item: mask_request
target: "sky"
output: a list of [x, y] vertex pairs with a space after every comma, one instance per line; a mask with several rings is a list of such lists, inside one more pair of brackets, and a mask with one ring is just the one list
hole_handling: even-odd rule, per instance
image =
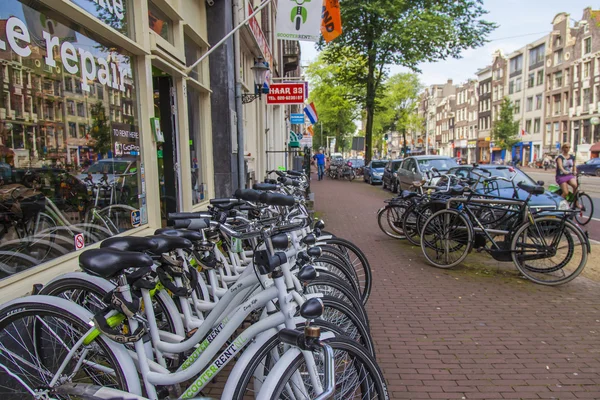
[[[484, 8], [490, 12], [484, 18], [496, 23], [499, 27], [489, 35], [490, 42], [479, 48], [466, 50], [462, 54], [460, 59], [451, 59], [433, 63], [424, 63], [419, 66], [422, 72], [420, 76], [421, 82], [427, 86], [438, 83], [444, 83], [451, 78], [455, 84], [461, 83], [471, 78], [476, 78], [475, 72], [490, 63], [493, 52], [498, 49], [502, 49], [504, 54], [508, 54], [542, 37], [551, 32], [553, 19], [559, 12], [566, 12], [570, 14], [572, 20], [578, 20], [582, 17], [584, 8], [597, 5], [591, 0], [483, 0]], [[302, 54], [302, 66], [307, 65], [317, 57], [317, 52], [311, 42], [301, 42]], [[403, 67], [391, 66], [390, 73], [408, 72]]]

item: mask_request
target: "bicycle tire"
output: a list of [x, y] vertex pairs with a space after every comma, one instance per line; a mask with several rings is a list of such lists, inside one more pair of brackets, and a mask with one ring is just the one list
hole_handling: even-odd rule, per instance
[[345, 334], [353, 340], [363, 343], [370, 353], [375, 354], [375, 349], [370, 332], [369, 328], [362, 319], [349, 305], [335, 297], [324, 295], [321, 299], [325, 307], [320, 319], [335, 324], [343, 330]]
[[[323, 340], [333, 348], [336, 359], [334, 368], [336, 388], [334, 395], [330, 398], [343, 400], [353, 398], [387, 400], [389, 396], [384, 377], [379, 367], [364, 348], [352, 341], [345, 338], [334, 338]], [[301, 352], [286, 368], [281, 376], [276, 375], [272, 377], [279, 380], [272, 393], [260, 393], [260, 397], [273, 400], [278, 399], [285, 399], [284, 392], [293, 385], [290, 381], [296, 372], [304, 363], [304, 357]], [[358, 396], [354, 393], [358, 387], [352, 384], [347, 386], [343, 384], [347, 379], [343, 379], [340, 369], [344, 372], [352, 372], [354, 365], [360, 363], [360, 366], [356, 372], [360, 379], [360, 387], [362, 395]], [[314, 394], [301, 398], [295, 390], [291, 397], [297, 400], [315, 398]], [[343, 352], [349, 353], [344, 361], [338, 362], [338, 357]], [[308, 378], [307, 374], [301, 374], [297, 375]], [[350, 394], [345, 390], [354, 391]], [[303, 383], [310, 384], [310, 380]]]
[[362, 302], [366, 305], [372, 289], [372, 273], [370, 265], [364, 253], [355, 245], [351, 242], [345, 239], [337, 237], [332, 238], [321, 241], [329, 245], [333, 245], [339, 248], [343, 252], [344, 256], [350, 263], [356, 272], [362, 294]]
[[[450, 268], [462, 262], [466, 257], [471, 249], [473, 236], [473, 231], [469, 221], [461, 212], [451, 209], [445, 209], [437, 212], [427, 219], [422, 229], [421, 248], [424, 255], [430, 264], [438, 268]], [[450, 259], [449, 255], [458, 251], [463, 251], [457, 256]], [[450, 234], [455, 234], [454, 239], [450, 239]], [[432, 254], [428, 253], [432, 250]]]
[[[569, 282], [575, 278], [582, 272], [586, 265], [589, 251], [586, 237], [584, 232], [572, 222], [551, 216], [542, 216], [534, 219], [535, 223], [527, 222], [517, 229], [511, 241], [511, 249], [513, 262], [521, 274], [533, 282], [544, 285], [555, 286]], [[540, 231], [552, 234], [548, 225], [556, 225], [556, 223], [564, 224], [564, 229], [560, 234], [562, 239], [563, 235], [567, 243], [567, 251], [563, 253], [560, 245], [552, 243], [543, 246], [543, 251], [547, 250], [546, 247], [551, 246], [553, 251], [557, 251], [558, 258], [564, 258], [558, 262], [552, 262], [553, 266], [548, 268], [540, 268], [531, 264], [532, 258], [528, 266], [524, 254], [523, 248], [540, 247], [535, 242], [530, 245], [526, 243], [519, 243], [522, 234], [527, 239], [533, 239], [537, 234], [537, 241], [541, 239], [539, 235]], [[552, 278], [560, 273], [565, 274], [565, 269], [573, 258], [578, 244], [581, 244], [581, 257], [579, 261], [575, 261], [576, 265], [567, 269], [568, 273], [559, 279], [553, 280], [545, 280], [541, 277], [548, 277]], [[555, 256], [543, 257], [540, 256], [539, 260], [545, 260]], [[540, 243], [547, 243], [545, 239]]]
[[[232, 399], [239, 400], [243, 400], [246, 395], [247, 387], [251, 381], [255, 381], [254, 386], [257, 386], [256, 381], [264, 377], [268, 376], [268, 372], [273, 366], [273, 357], [269, 355], [274, 349], [282, 344], [279, 339], [278, 335], [274, 335], [265, 342], [254, 354], [250, 362], [246, 366], [237, 380], [235, 389], [233, 391]], [[325, 321], [317, 319], [311, 323], [311, 325], [320, 327], [322, 332], [332, 332], [337, 336], [346, 336], [344, 332], [335, 325]], [[257, 368], [262, 368], [261, 374], [257, 374]], [[305, 325], [303, 324], [296, 326], [300, 329]]]
[[[21, 378], [22, 385], [31, 379], [32, 391], [47, 386], [53, 374], [49, 369], [52, 363], [58, 367], [66, 355], [65, 342], [71, 343], [71, 347], [79, 338], [89, 331], [92, 314], [82, 308], [63, 299], [44, 296], [29, 296], [5, 304], [0, 310], [0, 348], [0, 363], [6, 368], [17, 360], [25, 360], [34, 369], [39, 369], [40, 376], [36, 377], [30, 372], [24, 372], [21, 364], [12, 373], [17, 376], [21, 373], [26, 373], [29, 377]], [[109, 386], [106, 381], [100, 382], [102, 386], [107, 386], [138, 395], [141, 395], [140, 381], [132, 360], [123, 347], [100, 335], [94, 340], [95, 348], [89, 348], [87, 355], [96, 351], [103, 353], [102, 367], [113, 371], [110, 375], [115, 377], [115, 382]], [[19, 389], [19, 382], [8, 374], [0, 374], [0, 384], [4, 388]], [[43, 328], [52, 333], [60, 344], [48, 350], [43, 346], [49, 342], [41, 337]], [[90, 377], [89, 372], [92, 368], [83, 367], [74, 377], [82, 379], [98, 381], [99, 376]], [[29, 354], [22, 354], [17, 358], [8, 355], [18, 350]], [[45, 358], [40, 361], [39, 356], [45, 351], [53, 351]], [[50, 318], [64, 322], [54, 325], [50, 324]], [[9, 332], [13, 329], [19, 333], [15, 336]], [[51, 329], [62, 329], [61, 333], [55, 332]], [[11, 340], [16, 341], [20, 342], [11, 346]], [[23, 319], [23, 326], [17, 323]], [[22, 394], [31, 394], [30, 390]], [[69, 333], [75, 335], [70, 338]], [[73, 343], [68, 339], [74, 339]]]
[[104, 223], [109, 223], [107, 228], [114, 234], [118, 234], [134, 228], [133, 224], [131, 222], [131, 211], [139, 211], [130, 206], [124, 205], [109, 205], [96, 212], [102, 218]]
[[347, 266], [342, 260], [326, 255], [322, 255], [322, 256], [314, 260], [313, 263], [318, 272], [325, 271], [339, 278], [350, 286], [362, 303], [361, 293], [357, 277], [354, 270]]
[[[584, 193], [579, 195], [578, 196], [578, 202], [581, 209], [575, 214], [575, 219], [580, 225], [584, 226], [592, 220], [594, 211], [594, 204], [591, 198], [588, 194]], [[587, 213], [584, 216], [583, 212]]]
[[366, 311], [359, 297], [358, 296], [347, 283], [334, 275], [322, 271], [317, 278], [307, 283], [305, 287], [308, 293], [320, 293], [334, 297], [343, 301], [360, 315], [368, 328], [369, 322]]
[[405, 234], [401, 228], [403, 215], [407, 212], [407, 206], [401, 205], [389, 204], [378, 213], [378, 224], [380, 229], [388, 236], [395, 239], [405, 239]]

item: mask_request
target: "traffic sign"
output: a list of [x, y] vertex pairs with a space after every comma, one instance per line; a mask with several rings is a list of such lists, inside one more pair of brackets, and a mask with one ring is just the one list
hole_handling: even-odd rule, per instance
[[305, 122], [305, 117], [303, 113], [292, 113], [290, 119], [291, 124], [304, 124]]
[[83, 233], [79, 233], [75, 235], [74, 240], [75, 250], [80, 250], [84, 248], [85, 246], [84, 236]]

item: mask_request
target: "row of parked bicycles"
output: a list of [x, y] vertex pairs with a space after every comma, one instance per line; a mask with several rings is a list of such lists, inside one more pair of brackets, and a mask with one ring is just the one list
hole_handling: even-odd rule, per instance
[[[537, 283], [547, 285], [557, 285], [569, 282], [582, 272], [587, 262], [591, 248], [587, 233], [581, 228], [590, 218], [577, 208], [549, 209], [531, 207], [531, 199], [545, 193], [544, 186], [529, 184], [515, 179], [519, 174], [511, 167], [495, 167], [508, 170], [501, 176], [495, 176], [483, 166], [474, 165], [465, 176], [441, 173], [434, 168], [425, 181], [413, 183], [413, 190], [401, 192], [399, 196], [386, 201], [386, 205], [378, 211], [378, 222], [380, 227], [388, 236], [399, 239], [405, 239], [415, 246], [419, 246], [428, 262], [437, 268], [450, 268], [462, 263], [471, 252], [487, 253], [497, 261], [513, 263], [523, 276]], [[499, 197], [499, 186], [506, 187], [507, 183], [511, 185], [515, 194], [513, 198]], [[526, 199], [518, 198], [517, 188], [527, 193]]]
[[225, 399], [388, 399], [386, 384], [377, 363], [365, 307], [372, 289], [371, 267], [362, 251], [353, 243], [325, 231], [323, 221], [313, 221], [304, 203], [308, 180], [302, 173], [275, 171], [279, 178], [255, 185], [253, 189], [238, 190], [233, 198], [212, 199], [208, 212], [169, 214], [170, 227], [158, 230], [148, 237], [114, 237], [103, 241], [98, 249], [83, 251], [78, 259], [82, 271], [67, 273], [33, 289], [35, 294], [6, 303], [0, 307], [0, 382], [4, 399], [38, 398], [133, 399], [196, 398], [203, 395]]

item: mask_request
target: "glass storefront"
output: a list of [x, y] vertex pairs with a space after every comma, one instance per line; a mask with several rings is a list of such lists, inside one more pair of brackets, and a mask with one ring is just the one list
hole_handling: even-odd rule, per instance
[[[73, 251], [141, 224], [145, 218], [139, 211], [143, 185], [141, 179], [141, 148], [135, 80], [132, 58], [111, 44], [88, 36], [93, 35], [51, 10], [31, 8], [32, 3], [15, 0], [2, 0], [3, 19], [0, 21], [0, 279]], [[88, 11], [98, 17], [109, 18], [112, 26], [128, 36], [132, 34], [126, 7], [127, 1], [107, 1], [113, 7]], [[86, 9], [97, 3], [87, 0], [72, 0]]]

